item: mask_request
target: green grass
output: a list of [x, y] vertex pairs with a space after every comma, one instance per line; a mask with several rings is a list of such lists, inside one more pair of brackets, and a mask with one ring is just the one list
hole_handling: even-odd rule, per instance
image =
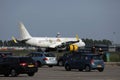
[[120, 52], [111, 52], [110, 55], [110, 62], [120, 62]]

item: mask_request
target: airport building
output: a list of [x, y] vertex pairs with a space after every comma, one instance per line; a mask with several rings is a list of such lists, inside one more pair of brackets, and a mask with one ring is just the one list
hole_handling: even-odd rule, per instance
[[[103, 51], [110, 52], [120, 52], [120, 44], [117, 44], [113, 45], [109, 45], [111, 46], [105, 45], [95, 45], [96, 51], [98, 51], [100, 47], [101, 48], [102, 48]], [[91, 51], [91, 48], [94, 46], [87, 46], [84, 48], [88, 51]]]

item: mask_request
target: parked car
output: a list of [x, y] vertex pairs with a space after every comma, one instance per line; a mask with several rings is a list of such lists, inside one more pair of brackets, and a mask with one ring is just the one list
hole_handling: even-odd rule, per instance
[[69, 58], [65, 63], [65, 68], [68, 72], [69, 71], [72, 69], [78, 69], [80, 71], [84, 71], [82, 70], [88, 71], [95, 70], [95, 69], [99, 71], [100, 72], [102, 72], [104, 69], [104, 62], [101, 58], [100, 55], [96, 54], [74, 54], [70, 57]]
[[49, 65], [47, 66], [52, 67], [57, 64], [57, 61], [55, 55], [53, 53], [45, 52], [33, 52], [29, 54], [28, 55], [26, 55], [30, 57], [37, 62], [39, 68], [40, 67], [44, 65]]
[[58, 61], [57, 64], [59, 66], [64, 66], [64, 65], [67, 59], [68, 61], [69, 57], [70, 57], [74, 54], [81, 54], [81, 52], [67, 52], [69, 53], [64, 53], [63, 55], [59, 57], [57, 61]]
[[34, 76], [34, 75], [38, 70], [37, 64], [36, 63], [32, 58], [28, 57], [7, 57], [3, 58], [0, 58], [0, 74], [5, 76], [9, 76], [10, 75], [14, 77], [19, 75], [20, 74], [28, 74], [28, 76]]
[[65, 63], [68, 58], [73, 54], [75, 53], [70, 54], [72, 53], [66, 53], [64, 54], [58, 58], [57, 63], [58, 66], [64, 66]]

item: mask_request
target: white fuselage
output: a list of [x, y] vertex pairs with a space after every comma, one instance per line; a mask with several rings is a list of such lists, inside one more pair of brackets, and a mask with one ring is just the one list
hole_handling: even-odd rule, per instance
[[[31, 45], [34, 46], [46, 48], [54, 48], [62, 46], [68, 46], [74, 44], [75, 44], [79, 47], [84, 47], [85, 45], [85, 44], [82, 40], [78, 38], [78, 36], [75, 37], [77, 38], [69, 38], [63, 37], [65, 38], [59, 37], [57, 34], [57, 37], [32, 37], [29, 33], [25, 27], [21, 22], [19, 27], [20, 29], [20, 36], [21, 38], [20, 39], [21, 41]], [[15, 39], [14, 41], [16, 42]]]
[[[60, 44], [65, 42], [72, 41], [76, 41], [76, 38], [63, 38], [49, 37], [33, 37], [30, 39], [25, 43], [36, 46], [43, 47], [55, 48], [57, 46], [62, 45]], [[74, 43], [79, 47], [84, 47], [85, 45], [85, 44], [80, 38], [78, 43]]]

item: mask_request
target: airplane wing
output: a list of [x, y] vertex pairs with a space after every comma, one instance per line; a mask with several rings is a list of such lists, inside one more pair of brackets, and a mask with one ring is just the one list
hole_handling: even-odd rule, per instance
[[60, 47], [58, 48], [62, 47], [65, 47], [75, 43], [78, 43], [79, 42], [79, 38], [77, 34], [76, 36], [76, 41], [72, 41], [62, 42], [57, 43], [50, 46], [51, 48]]
[[63, 42], [62, 45], [66, 45], [67, 46], [72, 44], [77, 43], [79, 42], [79, 38], [77, 34], [76, 36], [76, 41], [71, 41]]
[[61, 42], [48, 46], [51, 48], [55, 48], [61, 45], [63, 43]]
[[13, 36], [12, 35], [12, 40], [16, 43], [24, 43], [30, 39], [18, 40]]

